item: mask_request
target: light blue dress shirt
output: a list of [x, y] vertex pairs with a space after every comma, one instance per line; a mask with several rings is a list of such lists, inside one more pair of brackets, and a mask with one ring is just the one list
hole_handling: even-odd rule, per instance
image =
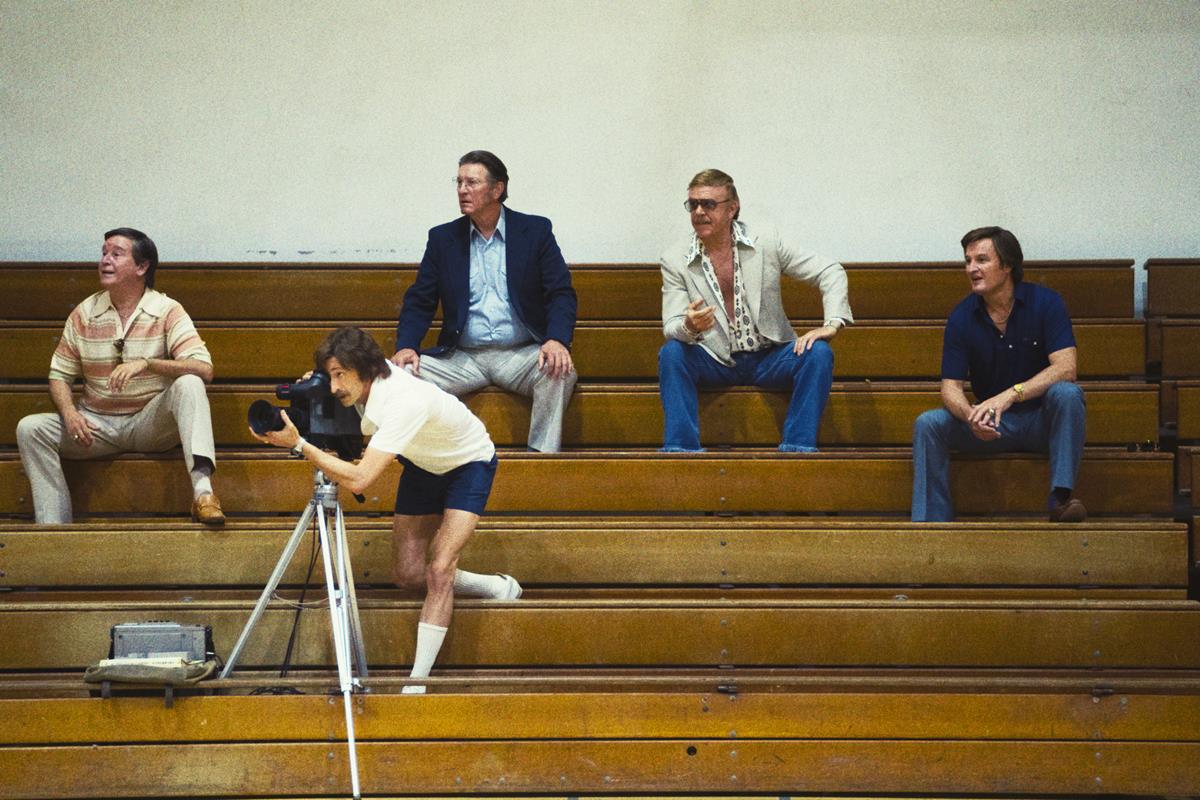
[[514, 346], [533, 341], [533, 337], [518, 318], [510, 302], [507, 281], [506, 238], [505, 211], [502, 207], [497, 226], [490, 240], [484, 238], [475, 225], [471, 223], [469, 279], [470, 298], [466, 326], [459, 341], [465, 347], [498, 346]]

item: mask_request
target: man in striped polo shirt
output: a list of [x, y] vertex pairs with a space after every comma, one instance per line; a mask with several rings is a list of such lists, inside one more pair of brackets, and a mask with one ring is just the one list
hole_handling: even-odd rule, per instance
[[[100, 459], [123, 452], [161, 452], [181, 444], [193, 491], [192, 518], [209, 525], [221, 525], [225, 518], [210, 481], [215, 461], [214, 437], [205, 386], [213, 377], [212, 359], [186, 311], [178, 302], [153, 289], [159, 255], [151, 238], [132, 228], [119, 228], [106, 232], [99, 267], [100, 289], [72, 310], [51, 361], [48, 390], [57, 412], [31, 415], [20, 420], [17, 430], [21, 459], [30, 482], [36, 522], [40, 524], [62, 524], [72, 522], [71, 499], [60, 459]], [[83, 393], [78, 408], [73, 401], [72, 383], [82, 377]]]

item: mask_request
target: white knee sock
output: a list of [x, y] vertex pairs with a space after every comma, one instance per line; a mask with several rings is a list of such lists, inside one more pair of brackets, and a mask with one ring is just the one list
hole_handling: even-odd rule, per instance
[[[448, 628], [427, 623], [422, 622], [418, 624], [414, 662], [410, 677], [422, 678], [428, 676], [444, 640]], [[425, 694], [425, 686], [409, 685], [402, 688], [402, 693], [409, 694]]]
[[482, 575], [458, 569], [454, 573], [453, 587], [456, 595], [460, 595], [495, 599], [501, 597], [506, 587], [506, 582], [504, 578], [498, 575]]
[[212, 464], [205, 458], [197, 458], [189, 474], [193, 487], [193, 493], [194, 499], [213, 492], [210, 477], [213, 470]]

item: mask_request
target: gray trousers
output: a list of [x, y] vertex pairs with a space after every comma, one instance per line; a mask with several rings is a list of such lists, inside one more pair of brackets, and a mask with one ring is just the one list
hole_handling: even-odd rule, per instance
[[459, 396], [493, 385], [532, 398], [532, 407], [528, 443], [529, 449], [547, 453], [558, 452], [561, 448], [562, 420], [578, 375], [573, 371], [565, 377], [549, 378], [538, 369], [539, 344], [532, 343], [515, 347], [460, 348], [437, 356], [422, 355], [419, 367], [420, 376], [448, 393]]
[[182, 443], [185, 462], [189, 472], [195, 467], [195, 457], [204, 457], [215, 466], [215, 449], [210, 410], [204, 383], [197, 375], [183, 375], [137, 413], [126, 415], [99, 414], [84, 408], [79, 410], [94, 426], [93, 443], [86, 447], [66, 436], [63, 421], [57, 413], [44, 413], [25, 416], [17, 425], [17, 435], [20, 457], [31, 487], [35, 518], [37, 524], [64, 524], [73, 521], [71, 498], [60, 459], [79, 460], [98, 459], [126, 452], [162, 452]]

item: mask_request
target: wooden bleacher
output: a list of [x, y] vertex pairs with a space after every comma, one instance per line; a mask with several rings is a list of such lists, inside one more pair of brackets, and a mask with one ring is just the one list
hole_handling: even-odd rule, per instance
[[[492, 513], [699, 513], [744, 512], [874, 514], [908, 514], [911, 489], [911, 454], [907, 448], [874, 448], [813, 454], [778, 454], [774, 449], [679, 455], [640, 451], [577, 451], [555, 455], [503, 452], [488, 507]], [[68, 462], [64, 465], [78, 515], [151, 514], [189, 507], [192, 489], [175, 453], [160, 455], [126, 455], [108, 460]], [[1172, 456], [1165, 453], [1129, 453], [1123, 448], [1087, 448], [1080, 470], [1080, 484], [1087, 487], [1088, 508], [1096, 515], [1167, 515], [1171, 512]], [[221, 454], [215, 479], [227, 513], [299, 513], [311, 495], [311, 466], [278, 452], [258, 450], [226, 450]], [[1014, 453], [994, 458], [960, 458], [952, 476], [952, 491], [962, 515], [1044, 514], [1048, 475], [1045, 457]], [[0, 514], [29, 514], [31, 509], [17, 458], [10, 454], [0, 460]], [[399, 473], [390, 471], [370, 488], [363, 506], [344, 496], [347, 510], [390, 513]]]
[[1176, 413], [1177, 435], [1180, 440], [1187, 441], [1193, 441], [1200, 440], [1200, 381], [1188, 381], [1175, 384], [1176, 397], [1175, 406]]
[[[215, 362], [218, 380], [295, 379], [291, 373], [311, 367], [312, 352], [334, 325], [327, 323], [251, 323], [198, 325]], [[942, 324], [928, 319], [859, 324], [838, 335], [834, 369], [839, 378], [906, 379], [935, 376], [940, 370]], [[654, 381], [657, 376], [657, 354], [663, 340], [660, 324], [645, 321], [617, 322], [581, 322], [576, 330], [572, 353], [581, 375], [590, 380]], [[1140, 376], [1144, 370], [1145, 330], [1136, 320], [1075, 320], [1075, 333], [1081, 350], [1080, 375], [1089, 378]], [[62, 325], [11, 323], [0, 324], [0, 347], [12, 355], [4, 370], [10, 380], [43, 381]], [[369, 331], [385, 350], [393, 350], [395, 325], [359, 320], [351, 322]], [[801, 328], [819, 325], [820, 320], [797, 318], [794, 323]], [[432, 346], [440, 329], [434, 326], [425, 343]]]
[[1161, 377], [1161, 427], [1169, 444], [1178, 443], [1176, 488], [1181, 502], [1176, 510], [1189, 509], [1193, 512], [1182, 517], [1191, 520], [1193, 533], [1192, 544], [1193, 594], [1200, 596], [1200, 525], [1200, 481], [1195, 464], [1200, 442], [1200, 300], [1200, 258], [1155, 258], [1146, 260], [1147, 284], [1146, 294], [1147, 368], [1149, 374]]
[[[361, 700], [359, 762], [365, 791], [408, 796], [415, 787], [435, 796], [628, 796], [633, 793], [723, 797], [858, 792], [881, 796], [992, 796], [997, 786], [1021, 796], [1116, 794], [1183, 797], [1194, 790], [1197, 746], [1173, 741], [1196, 727], [1196, 708], [1188, 698], [1167, 692], [1152, 678], [1114, 676], [1114, 692], [1090, 694], [1090, 682], [1079, 675], [997, 676], [1007, 690], [992, 691], [971, 675], [945, 691], [955, 676], [924, 677], [915, 669], [908, 683], [869, 672], [797, 685], [762, 672], [745, 673], [741, 691], [713, 692], [713, 677], [675, 679], [683, 687], [664, 692], [650, 686], [528, 693], [519, 687], [506, 692], [433, 695], [418, 700], [384, 693]], [[349, 784], [343, 747], [338, 746], [325, 696], [181, 698], [166, 712], [160, 699], [7, 701], [11, 727], [22, 744], [0, 750], [0, 774], [6, 774], [9, 796], [113, 797], [112, 786], [128, 797], [312, 796], [315, 787], [334, 795]], [[87, 743], [57, 721], [67, 716], [90, 734]], [[154, 731], [154, 743], [129, 743], [130, 731]], [[757, 692], [749, 688], [756, 677], [774, 690]], [[249, 742], [243, 719], [257, 719]], [[62, 713], [45, 714], [52, 702]]]
[[[184, 264], [163, 266], [158, 286], [178, 297], [192, 313], [215, 358], [218, 384], [212, 392], [218, 441], [229, 449], [251, 446], [243, 421], [245, 407], [274, 383], [289, 380], [308, 366], [310, 354], [335, 321], [361, 323], [390, 351], [398, 299], [416, 272], [411, 265]], [[848, 272], [859, 324], [838, 335], [835, 351], [836, 386], [819, 441], [858, 477], [880, 468], [892, 483], [864, 498], [823, 495], [817, 507], [781, 500], [776, 508], [902, 513], [907, 506], [907, 454], [894, 448], [907, 446], [916, 414], [939, 403], [931, 376], [938, 374], [943, 317], [964, 292], [961, 266], [949, 263], [848, 265]], [[653, 381], [662, 337], [659, 322], [659, 273], [656, 265], [581, 265], [572, 269], [580, 299], [580, 320], [573, 351], [582, 378], [563, 430], [566, 447], [605, 449], [652, 448], [661, 442], [661, 410]], [[1151, 386], [1139, 381], [1145, 370], [1145, 327], [1132, 318], [1132, 262], [1121, 260], [1030, 262], [1027, 277], [1062, 290], [1075, 314], [1081, 372], [1089, 391], [1089, 447], [1143, 445], [1157, 438], [1158, 401]], [[42, 389], [47, 362], [61, 328], [62, 309], [93, 281], [94, 266], [86, 264], [12, 264], [4, 274], [30, 293], [37, 280], [51, 277], [56, 290], [35, 303], [18, 303], [19, 290], [1, 300], [0, 340], [13, 355], [4, 371], [12, 383], [0, 389], [0, 419], [6, 423], [49, 403]], [[703, 395], [704, 441], [715, 447], [768, 447], [776, 443], [786, 400], [776, 393], [736, 389]], [[485, 390], [468, 400], [502, 447], [523, 445], [528, 427], [527, 400]], [[820, 311], [815, 291], [789, 282], [788, 308], [798, 327], [815, 324]], [[1136, 487], [1149, 496], [1128, 513], [1158, 513], [1169, 500], [1167, 484], [1146, 480], [1155, 467], [1144, 461]], [[255, 486], [276, 485], [254, 471], [274, 466], [231, 449], [218, 474], [254, 475]], [[111, 475], [156, 474], [158, 460], [125, 459]], [[0, 513], [27, 513], [18, 478], [0, 501]], [[292, 309], [263, 310], [261, 291], [282, 289]], [[1089, 464], [1110, 464], [1120, 471], [1102, 485], [1126, 481], [1131, 474], [1099, 450]], [[105, 513], [140, 491], [110, 489]], [[1005, 510], [1035, 511], [1040, 503], [1031, 495], [1022, 501], [1004, 501]], [[569, 473], [588, 480], [596, 476], [580, 461], [572, 461]], [[258, 509], [231, 501], [231, 490], [224, 490], [225, 507], [236, 513]], [[767, 460], [755, 466], [757, 478], [785, 461]], [[168, 475], [155, 500], [170, 494], [175, 478]], [[658, 461], [637, 459], [632, 469], [657, 469]], [[111, 469], [111, 465], [72, 465], [83, 472]], [[798, 467], [782, 465], [780, 479], [789, 480]], [[79, 512], [91, 512], [90, 497], [79, 497]], [[19, 468], [0, 457], [0, 471]], [[534, 510], [516, 498], [512, 510]], [[11, 434], [0, 433], [0, 447], [11, 442]], [[357, 307], [347, 296], [364, 298]]]
[[[920, 413], [941, 403], [936, 382], [858, 382], [835, 382], [822, 423], [819, 440], [830, 447], [900, 446], [910, 444], [913, 422]], [[579, 388], [564, 420], [564, 446], [570, 448], [623, 447], [658, 447], [662, 436], [662, 409], [656, 385], [588, 383]], [[777, 443], [788, 403], [784, 393], [759, 392], [752, 387], [736, 387], [725, 391], [701, 392], [701, 425], [707, 442], [714, 446], [769, 446]], [[1147, 384], [1115, 381], [1087, 381], [1083, 384], [1088, 404], [1088, 444], [1116, 446], [1153, 441], [1158, 434], [1159, 404], [1157, 388]], [[218, 445], [244, 447], [257, 445], [246, 427], [246, 410], [256, 399], [273, 398], [274, 384], [215, 385], [209, 393]], [[466, 399], [471, 410], [483, 420], [496, 443], [502, 447], [517, 447], [527, 442], [529, 399], [488, 388]], [[44, 386], [23, 386], [2, 391], [5, 402], [0, 408], [0, 447], [14, 447], [16, 424], [24, 415], [54, 410]], [[1187, 402], [1196, 402], [1200, 393], [1188, 392]]]
[[[553, 596], [567, 589], [597, 594], [606, 589], [627, 592], [649, 586], [701, 590], [767, 587], [802, 588], [813, 596], [834, 595], [848, 589], [892, 597], [897, 591], [933, 595], [1000, 595], [1017, 591], [1046, 596], [1176, 600], [1186, 598], [1187, 525], [1157, 521], [1118, 521], [1071, 526], [1029, 521], [916, 524], [898, 521], [789, 517], [485, 517], [463, 553], [464, 568], [483, 567], [521, 576], [528, 596]], [[242, 589], [263, 583], [263, 568], [276, 560], [293, 528], [289, 517], [236, 521], [219, 530], [202, 529], [188, 522], [166, 518], [99, 520], [81, 525], [43, 526], [13, 522], [0, 524], [0, 590], [93, 588], [106, 590], [173, 587]], [[354, 518], [348, 530], [358, 585], [390, 585], [391, 517]], [[304, 585], [305, 565], [295, 560], [283, 580], [284, 585]]]
[[[196, 321], [217, 322], [396, 320], [403, 294], [416, 276], [413, 264], [278, 263], [230, 263], [182, 262], [163, 265], [156, 277], [156, 287], [182, 302]], [[856, 317], [862, 320], [943, 319], [965, 294], [961, 262], [847, 264], [852, 302]], [[50, 322], [60, 326], [67, 313], [84, 297], [96, 290], [96, 264], [92, 262], [10, 262], [2, 264], [8, 296], [0, 299], [0, 319]], [[1132, 260], [1028, 261], [1025, 266], [1026, 280], [1047, 285], [1063, 295], [1074, 317], [1130, 319], [1134, 316]], [[579, 296], [579, 320], [658, 320], [661, 313], [661, 278], [656, 264], [573, 264], [571, 278]], [[784, 281], [785, 307], [798, 319], [821, 319], [822, 312], [818, 295], [800, 284]]]
[[[462, 600], [426, 696], [401, 696], [420, 601], [390, 583], [391, 474], [359, 505], [344, 497], [372, 676], [355, 702], [364, 793], [395, 796], [846, 796], [1176, 796], [1200, 794], [1200, 610], [1189, 594], [1189, 523], [1174, 520], [1175, 488], [1185, 473], [1171, 453], [1152, 451], [1169, 402], [1183, 425], [1188, 386], [1170, 395], [1145, 379], [1152, 337], [1134, 315], [1132, 261], [1029, 262], [1026, 275], [1062, 292], [1074, 317], [1090, 418], [1080, 489], [1094, 520], [1058, 527], [1043, 521], [1047, 466], [1039, 455], [957, 460], [952, 481], [961, 523], [908, 524], [911, 424], [919, 411], [936, 406], [942, 321], [966, 287], [958, 264], [848, 264], [856, 325], [835, 339], [835, 383], [815, 455], [775, 452], [785, 398], [748, 388], [705, 393], [700, 401], [705, 455], [658, 454], [661, 414], [655, 385], [660, 279], [655, 265], [584, 265], [573, 268], [581, 317], [574, 352], [581, 379], [564, 427], [563, 455], [525, 454], [528, 403], [491, 389], [467, 399], [504, 449], [489, 512], [463, 556], [463, 568], [512, 572], [527, 589], [518, 603]], [[267, 611], [234, 679], [207, 682], [201, 696], [94, 698], [79, 671], [102, 655], [113, 623], [164, 618], [213, 624], [218, 652], [227, 654], [311, 489], [311, 468], [247, 440], [245, 406], [309, 365], [311, 351], [334, 323], [360, 322], [389, 348], [397, 305], [414, 272], [405, 265], [164, 264], [158, 285], [189, 308], [218, 363], [211, 396], [220, 456], [215, 483], [231, 518], [224, 530], [207, 530], [170, 514], [185, 510], [191, 493], [176, 453], [67, 464], [81, 522], [64, 527], [33, 527], [11, 431], [20, 415], [47, 408], [43, 376], [64, 315], [94, 284], [93, 264], [0, 264], [0, 341], [13, 356], [0, 377], [0, 543], [0, 641], [27, 643], [0, 649], [0, 716], [12, 721], [0, 743], [0, 797], [327, 797], [348, 787], [340, 704], [330, 699], [332, 655], [325, 610], [304, 611], [289, 678], [275, 676], [295, 612], [280, 602]], [[794, 287], [785, 302], [798, 327], [821, 318], [816, 294]], [[306, 576], [298, 557], [280, 595], [294, 600]], [[263, 308], [267, 289], [285, 291], [290, 307]], [[302, 696], [251, 696], [262, 686], [285, 686]]]
[[1166, 379], [1200, 379], [1200, 259], [1160, 258], [1147, 260], [1145, 266], [1147, 274], [1146, 312], [1148, 335], [1148, 367]]
[[[363, 588], [363, 615], [375, 691], [356, 700], [363, 786], [372, 792], [548, 794], [622, 792], [976, 792], [1077, 793], [1091, 786], [1126, 794], [1186, 793], [1196, 780], [1196, 745], [1188, 741], [1200, 716], [1200, 617], [1182, 596], [1186, 527], [1161, 523], [1013, 524], [824, 523], [794, 519], [556, 519], [488, 519], [463, 559], [522, 572], [530, 592], [520, 603], [462, 601], [430, 695], [411, 699], [394, 694], [410, 656], [417, 601], [387, 589]], [[322, 692], [332, 657], [322, 625], [303, 624], [294, 661], [301, 677], [279, 680], [264, 670], [277, 662], [293, 613], [283, 606], [264, 615], [237, 679], [214, 682], [222, 696], [179, 697], [168, 711], [160, 698], [92, 699], [62, 671], [88, 663], [112, 624], [146, 612], [213, 624], [225, 653], [250, 608], [255, 569], [268, 570], [287, 527], [285, 520], [236, 523], [224, 532], [203, 531], [176, 521], [148, 520], [41, 529], [10, 522], [0, 532], [10, 596], [0, 611], [0, 637], [38, 642], [0, 655], [0, 705], [13, 725], [0, 754], [9, 796], [126, 796], [307, 795], [348, 782], [338, 722]], [[365, 585], [387, 569], [387, 520], [357, 520], [351, 526], [358, 575]], [[244, 696], [253, 687], [279, 684], [311, 693], [292, 697]]]
[[1145, 262], [1147, 277], [1146, 316], [1150, 318], [1196, 318], [1200, 317], [1200, 259], [1168, 258], [1151, 258]]

